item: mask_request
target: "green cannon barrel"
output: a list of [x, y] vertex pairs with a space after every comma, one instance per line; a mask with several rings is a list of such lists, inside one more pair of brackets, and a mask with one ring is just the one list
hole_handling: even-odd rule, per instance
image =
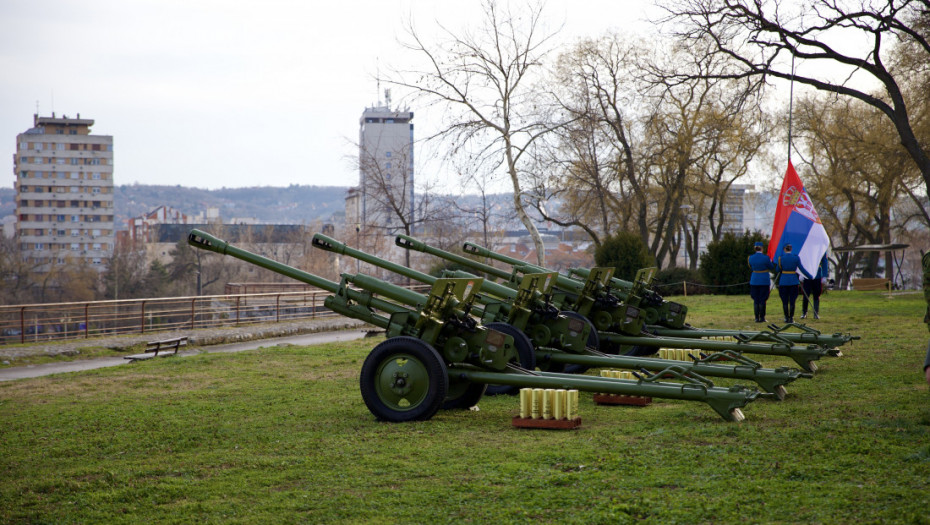
[[[465, 242], [462, 250], [469, 254], [493, 259], [511, 265], [519, 273], [538, 273], [550, 271], [546, 269], [490, 250], [470, 242]], [[555, 285], [566, 292], [574, 294], [579, 294], [583, 292], [585, 287], [585, 282], [577, 280], [567, 276], [559, 274]]]
[[[341, 288], [340, 284], [323, 278], [234, 246], [205, 232], [195, 229], [189, 233], [188, 241], [192, 246], [230, 256], [317, 287], [334, 294], [339, 292]], [[426, 296], [380, 280], [359, 274], [359, 275], [343, 275], [365, 289], [410, 306], [416, 306], [426, 304]], [[388, 302], [375, 302], [375, 304], [386, 306], [389, 312], [396, 311], [396, 306]], [[360, 282], [364, 282], [365, 286], [361, 286]], [[381, 310], [380, 305], [375, 307]]]
[[497, 278], [505, 280], [511, 280], [511, 273], [505, 271], [479, 262], [469, 258], [461, 256], [432, 247], [421, 241], [405, 235], [398, 235], [395, 240], [396, 245], [405, 249], [417, 251], [442, 258], [476, 270]]
[[[535, 299], [539, 304], [529, 305], [518, 304], [519, 290], [483, 280], [480, 289], [483, 294], [477, 299], [485, 308], [480, 314], [484, 323], [493, 323], [504, 322], [527, 334], [535, 346], [544, 345], [554, 345], [565, 350], [583, 352], [591, 329], [583, 324], [581, 329], [568, 330], [579, 323], [554, 311], [550, 317], [543, 319], [537, 315], [545, 301], [537, 291]], [[351, 247], [339, 241], [321, 234], [315, 234], [312, 239], [312, 246], [323, 250], [348, 256], [424, 283], [433, 284], [437, 278]], [[474, 275], [463, 272], [450, 272], [456, 278], [474, 278]], [[402, 242], [407, 241], [425, 246], [412, 238], [403, 236]], [[523, 365], [529, 366], [535, 362], [528, 360]]]
[[[428, 274], [414, 270], [405, 266], [398, 264], [351, 247], [344, 243], [322, 234], [317, 233], [313, 237], [311, 243], [314, 247], [330, 252], [348, 256], [425, 284], [432, 284], [436, 282], [437, 278]], [[480, 287], [482, 291], [498, 297], [515, 298], [517, 294], [516, 290], [485, 280]], [[477, 277], [463, 272], [461, 273], [450, 274], [450, 276], [458, 278]]]

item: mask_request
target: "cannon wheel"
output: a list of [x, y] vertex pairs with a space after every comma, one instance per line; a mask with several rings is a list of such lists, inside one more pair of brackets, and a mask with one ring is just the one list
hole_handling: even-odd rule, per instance
[[[586, 342], [586, 347], [598, 350], [600, 349], [600, 343], [598, 333], [592, 322], [584, 316], [574, 311], [566, 310], [559, 313], [569, 318], [573, 318], [581, 320], [587, 324], [590, 328], [590, 332]], [[565, 365], [564, 370], [566, 373], [577, 374], [581, 374], [588, 370], [589, 367], [582, 365]]]
[[441, 407], [443, 410], [468, 409], [478, 404], [479, 400], [483, 397], [487, 388], [487, 384], [471, 382], [467, 380], [455, 378], [450, 378], [447, 396]]
[[377, 419], [392, 422], [400, 422], [429, 419], [438, 411], [446, 397], [449, 385], [447, 370], [444, 362], [436, 350], [426, 342], [412, 337], [398, 336], [386, 340], [376, 346], [369, 354], [362, 367], [360, 377], [360, 389], [365, 404]]
[[[492, 322], [485, 325], [487, 327], [496, 330], [512, 337], [516, 348], [519, 365], [524, 368], [530, 370], [534, 370], [536, 366], [535, 351], [531, 341], [524, 333], [512, 325], [501, 322]], [[516, 395], [519, 391], [518, 387], [502, 385], [489, 385], [486, 391], [486, 395]]]

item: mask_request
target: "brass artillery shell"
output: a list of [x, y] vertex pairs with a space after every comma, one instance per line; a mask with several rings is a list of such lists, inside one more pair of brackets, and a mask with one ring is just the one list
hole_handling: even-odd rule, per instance
[[552, 419], [552, 401], [554, 390], [547, 389], [543, 391], [542, 410], [542, 419]]
[[532, 419], [539, 419], [541, 415], [543, 393], [543, 389], [533, 389], [532, 395], [531, 416]]
[[520, 389], [520, 418], [526, 419], [530, 417], [532, 413], [532, 389], [528, 388]]
[[573, 389], [567, 391], [568, 402], [567, 405], [567, 419], [572, 420], [578, 417], [579, 401], [579, 391]]
[[565, 419], [565, 409], [567, 402], [567, 391], [563, 389], [558, 389], [554, 391], [553, 418], [557, 420]]

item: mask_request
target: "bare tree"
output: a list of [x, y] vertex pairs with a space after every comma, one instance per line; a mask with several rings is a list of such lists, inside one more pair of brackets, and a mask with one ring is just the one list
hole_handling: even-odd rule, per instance
[[539, 93], [532, 89], [533, 74], [543, 69], [542, 62], [554, 33], [542, 32], [542, 6], [531, 6], [521, 13], [511, 12], [508, 7], [501, 7], [491, 0], [482, 3], [484, 18], [481, 26], [458, 35], [445, 29], [446, 41], [438, 43], [426, 43], [411, 22], [408, 26], [408, 40], [404, 45], [425, 59], [427, 65], [424, 70], [399, 72], [397, 78], [390, 79], [389, 83], [413, 90], [419, 96], [446, 109], [445, 127], [432, 138], [446, 140], [451, 146], [449, 155], [455, 155], [465, 145], [474, 144], [482, 160], [495, 167], [504, 167], [513, 188], [513, 202], [517, 215], [533, 239], [539, 265], [545, 265], [545, 252], [541, 237], [525, 208], [521, 166], [535, 142], [553, 129], [545, 115]]
[[[675, 34], [690, 41], [708, 55], [722, 55], [731, 66], [722, 72], [681, 72], [677, 78], [705, 77], [754, 80], [756, 88], [761, 88], [771, 79], [793, 80], [816, 89], [855, 99], [879, 110], [893, 125], [901, 144], [921, 173], [926, 190], [930, 191], [930, 137], [918, 135], [915, 125], [913, 106], [926, 103], [926, 90], [907, 90], [907, 84], [914, 74], [925, 70], [930, 60], [930, 0], [889, 0], [880, 2], [820, 0], [798, 3], [775, 0], [687, 0], [667, 3], [668, 19], [682, 24]], [[848, 37], [846, 44], [836, 41], [836, 34]], [[906, 51], [894, 56], [895, 44]], [[876, 83], [881, 89], [876, 92], [869, 88]], [[793, 59], [798, 59], [797, 70], [792, 69]], [[859, 81], [855, 75], [864, 76], [868, 81]]]
[[641, 81], [641, 66], [647, 46], [637, 40], [626, 35], [612, 33], [598, 39], [584, 40], [560, 57], [555, 70], [554, 82], [560, 107], [570, 115], [566, 125], [557, 132], [556, 146], [551, 156], [554, 179], [539, 184], [537, 194], [549, 198], [546, 192], [563, 200], [562, 218], [557, 218], [540, 209], [546, 218], [564, 226], [573, 225], [583, 228], [597, 245], [616, 230], [636, 231], [647, 243], [650, 236], [648, 221], [649, 173], [641, 169], [639, 145], [643, 138], [643, 119], [651, 111], [642, 103], [646, 87]]

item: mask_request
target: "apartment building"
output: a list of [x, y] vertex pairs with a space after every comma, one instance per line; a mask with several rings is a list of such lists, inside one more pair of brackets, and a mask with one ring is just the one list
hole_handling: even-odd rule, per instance
[[18, 135], [14, 160], [16, 200], [16, 220], [15, 234], [24, 256], [35, 265], [36, 272], [48, 271], [51, 266], [85, 262], [102, 271], [105, 259], [112, 253], [114, 241], [113, 136], [91, 135], [92, 119], [62, 117], [34, 115], [33, 127]]

